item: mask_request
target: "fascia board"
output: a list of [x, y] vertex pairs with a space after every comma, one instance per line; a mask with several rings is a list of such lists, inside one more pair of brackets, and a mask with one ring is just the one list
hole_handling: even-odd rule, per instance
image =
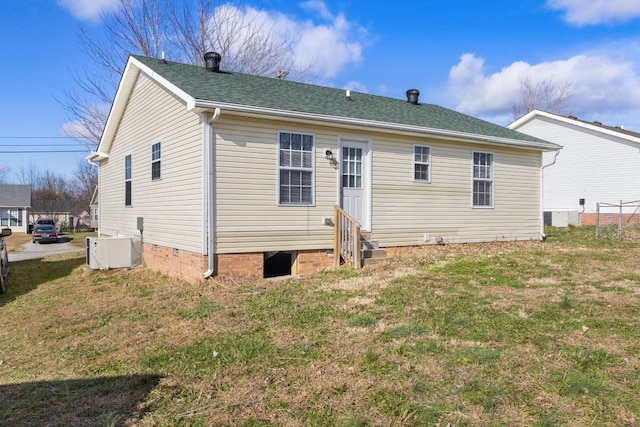
[[543, 115], [541, 114], [542, 113], [544, 113], [538, 110], [533, 110], [511, 123], [511, 124], [507, 125], [507, 128], [514, 130], [533, 119], [536, 115]]
[[525, 124], [533, 120], [537, 117], [543, 117], [548, 119], [554, 121], [578, 127], [609, 136], [622, 139], [636, 144], [640, 144], [640, 138], [635, 137], [624, 133], [609, 129], [582, 121], [559, 115], [537, 110], [534, 110], [514, 122], [507, 127], [513, 130], [517, 130]]
[[97, 151], [108, 155], [119, 124], [140, 72], [142, 72], [176, 96], [185, 102], [187, 106], [191, 105], [195, 102], [192, 97], [169, 81], [135, 58], [129, 57], [115, 96]]
[[361, 127], [373, 128], [398, 131], [407, 133], [420, 134], [449, 139], [455, 139], [462, 142], [472, 142], [488, 144], [531, 149], [543, 151], [553, 151], [562, 147], [552, 143], [538, 143], [530, 141], [525, 141], [461, 132], [417, 126], [369, 120], [358, 119], [336, 116], [330, 116], [310, 113], [264, 108], [259, 108], [243, 105], [223, 103], [196, 99], [189, 109], [211, 109], [218, 108], [222, 110], [259, 115], [275, 116], [285, 118], [338, 124]]
[[111, 145], [128, 99], [139, 72], [132, 64], [133, 58], [130, 57], [126, 65], [115, 95], [97, 150], [99, 152], [107, 153], [111, 150]]
[[194, 98], [178, 87], [169, 81], [135, 58], [131, 58], [131, 62], [139, 69], [152, 79], [165, 88], [188, 105], [193, 104], [194, 102]]

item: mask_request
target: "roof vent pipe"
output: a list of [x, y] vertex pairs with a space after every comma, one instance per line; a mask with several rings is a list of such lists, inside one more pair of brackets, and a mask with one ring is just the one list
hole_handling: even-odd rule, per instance
[[206, 70], [208, 71], [215, 72], [219, 72], [219, 67], [221, 59], [221, 55], [216, 52], [208, 52], [204, 54], [205, 66]]
[[407, 90], [406, 94], [407, 98], [407, 102], [411, 104], [418, 105], [419, 90], [415, 89], [409, 89], [411, 90]]

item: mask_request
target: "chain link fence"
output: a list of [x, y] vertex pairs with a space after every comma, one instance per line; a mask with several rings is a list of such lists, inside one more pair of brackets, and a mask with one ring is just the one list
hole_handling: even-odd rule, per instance
[[640, 221], [640, 200], [625, 202], [621, 200], [618, 204], [612, 203], [600, 202], [596, 204], [595, 232], [597, 236], [603, 235], [620, 234], [627, 229], [633, 227], [638, 228]]

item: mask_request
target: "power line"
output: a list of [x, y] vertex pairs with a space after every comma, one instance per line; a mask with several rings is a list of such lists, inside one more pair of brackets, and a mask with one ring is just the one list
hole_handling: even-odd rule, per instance
[[87, 153], [91, 151], [92, 150], [14, 150], [10, 151], [0, 151], [0, 154], [20, 154], [41, 153]]
[[75, 146], [78, 144], [0, 144], [0, 148], [15, 147], [54, 147]]
[[90, 138], [82, 137], [59, 136], [0, 136], [0, 139], [88, 139]]

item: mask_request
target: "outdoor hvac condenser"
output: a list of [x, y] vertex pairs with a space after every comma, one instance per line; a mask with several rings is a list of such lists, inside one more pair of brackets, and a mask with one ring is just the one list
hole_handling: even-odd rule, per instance
[[127, 268], [134, 266], [133, 247], [132, 237], [87, 237], [87, 264], [93, 269]]

